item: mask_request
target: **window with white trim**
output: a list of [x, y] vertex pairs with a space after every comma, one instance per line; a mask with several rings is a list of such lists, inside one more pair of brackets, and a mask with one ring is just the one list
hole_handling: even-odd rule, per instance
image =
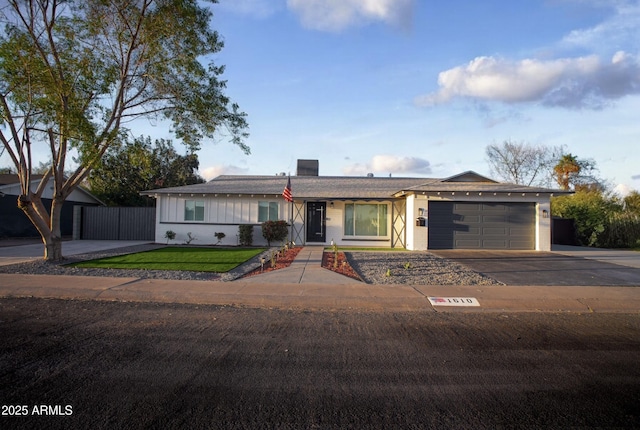
[[344, 236], [369, 237], [388, 237], [388, 221], [387, 217], [388, 211], [388, 204], [362, 203], [347, 203], [345, 205]]
[[279, 202], [258, 201], [258, 222], [273, 221], [277, 221], [279, 218]]
[[204, 209], [205, 205], [203, 200], [186, 200], [185, 203], [184, 221], [204, 221]]

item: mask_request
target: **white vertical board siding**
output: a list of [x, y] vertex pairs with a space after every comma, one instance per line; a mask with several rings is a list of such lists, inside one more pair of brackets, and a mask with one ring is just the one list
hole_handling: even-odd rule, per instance
[[278, 211], [279, 219], [284, 220], [288, 220], [290, 214], [288, 212], [289, 208], [286, 203], [277, 198], [239, 197], [202, 197], [162, 196], [158, 198], [158, 204], [160, 217], [159, 222], [173, 222], [177, 223], [184, 222], [184, 206], [186, 200], [205, 200], [205, 223], [236, 224], [244, 224], [259, 223], [258, 218], [258, 201], [278, 202]]

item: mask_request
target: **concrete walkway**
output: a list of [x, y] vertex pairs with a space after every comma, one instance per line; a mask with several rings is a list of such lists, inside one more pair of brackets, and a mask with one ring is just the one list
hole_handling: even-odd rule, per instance
[[362, 282], [352, 279], [321, 267], [324, 248], [323, 246], [305, 246], [299, 252], [296, 258], [289, 267], [242, 279], [242, 282], [249, 284], [271, 284], [275, 283], [298, 284], [319, 283], [335, 285], [354, 284], [362, 284]]

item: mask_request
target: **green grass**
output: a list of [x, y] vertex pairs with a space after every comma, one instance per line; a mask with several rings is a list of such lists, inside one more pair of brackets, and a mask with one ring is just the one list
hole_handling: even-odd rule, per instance
[[167, 247], [149, 251], [86, 261], [74, 264], [70, 266], [82, 268], [142, 269], [149, 270], [167, 270], [210, 272], [222, 273], [227, 272], [262, 252], [264, 248], [203, 248], [181, 247]]

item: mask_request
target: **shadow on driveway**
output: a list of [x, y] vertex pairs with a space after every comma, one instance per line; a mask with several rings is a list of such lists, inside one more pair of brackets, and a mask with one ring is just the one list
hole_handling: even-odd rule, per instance
[[507, 285], [550, 286], [640, 286], [640, 269], [613, 264], [590, 259], [561, 255], [549, 252], [515, 251], [481, 251], [459, 250], [440, 250], [431, 252], [435, 255], [455, 261], [475, 271], [479, 272]]

